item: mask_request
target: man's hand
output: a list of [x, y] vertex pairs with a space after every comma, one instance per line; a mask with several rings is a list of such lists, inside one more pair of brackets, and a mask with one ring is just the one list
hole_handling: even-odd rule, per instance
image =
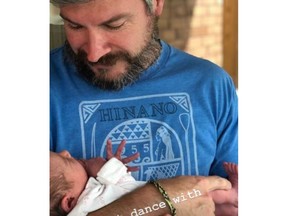
[[216, 207], [215, 215], [220, 216], [237, 216], [238, 214], [238, 167], [236, 164], [224, 162], [224, 168], [228, 175], [228, 179], [229, 179], [232, 185], [231, 189], [227, 191], [221, 190], [216, 190], [211, 192], [210, 194], [213, 199], [215, 203]]
[[[182, 176], [171, 179], [165, 180], [159, 180], [160, 183], [167, 192], [170, 198], [173, 202], [173, 198], [179, 197], [180, 202], [176, 203], [173, 203], [174, 206], [177, 210], [177, 215], [194, 216], [214, 216], [215, 206], [214, 202], [209, 193], [215, 190], [223, 191], [231, 189], [231, 183], [227, 180], [223, 178], [216, 176], [210, 176], [206, 177], [200, 176]], [[199, 196], [194, 193], [192, 193], [196, 191], [200, 191], [201, 195]]]

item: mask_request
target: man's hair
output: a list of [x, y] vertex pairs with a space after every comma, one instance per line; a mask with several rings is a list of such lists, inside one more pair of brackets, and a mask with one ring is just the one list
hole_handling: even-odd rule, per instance
[[[50, 4], [51, 3], [56, 6], [58, 5], [67, 4], [83, 3], [91, 1], [92, 0], [50, 0]], [[147, 7], [149, 13], [152, 13], [153, 9], [153, 7], [152, 0], [144, 0]]]
[[58, 172], [58, 174], [53, 176], [50, 176], [50, 216], [66, 216], [67, 214], [61, 207], [61, 203], [62, 199], [67, 192], [69, 190], [73, 187], [72, 183], [67, 181], [63, 173]]

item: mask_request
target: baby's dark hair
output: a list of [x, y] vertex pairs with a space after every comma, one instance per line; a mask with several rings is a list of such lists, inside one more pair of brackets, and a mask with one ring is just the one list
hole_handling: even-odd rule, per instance
[[67, 192], [69, 190], [73, 187], [72, 183], [67, 181], [64, 175], [64, 173], [58, 173], [57, 175], [51, 176], [50, 177], [50, 216], [66, 216], [67, 214], [61, 207], [61, 203], [62, 199]]

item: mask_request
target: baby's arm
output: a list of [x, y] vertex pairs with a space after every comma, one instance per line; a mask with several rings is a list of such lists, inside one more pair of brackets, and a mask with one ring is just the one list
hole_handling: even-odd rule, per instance
[[[124, 164], [128, 164], [130, 162], [135, 160], [139, 157], [139, 153], [136, 153], [132, 155], [125, 158], [122, 158], [121, 156], [124, 146], [125, 148], [126, 142], [125, 140], [122, 140], [117, 149], [116, 153], [114, 154], [113, 155], [112, 148], [112, 144], [111, 140], [108, 140], [107, 143], [106, 149], [107, 159], [100, 157], [93, 158], [86, 160], [78, 160], [81, 162], [85, 169], [89, 177], [97, 177], [97, 174], [102, 167], [107, 161], [113, 157], [117, 158], [119, 160]], [[133, 167], [127, 166], [127, 171], [136, 171], [140, 169], [137, 167]]]

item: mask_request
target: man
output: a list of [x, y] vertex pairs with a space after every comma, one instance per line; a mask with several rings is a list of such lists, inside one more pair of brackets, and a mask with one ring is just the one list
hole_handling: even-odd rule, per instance
[[[66, 149], [76, 158], [89, 158], [97, 156], [104, 156], [106, 140], [110, 139], [116, 144], [123, 139], [127, 140], [124, 155], [140, 152], [140, 158], [133, 164], [141, 168], [134, 176], [138, 180], [147, 180], [158, 179], [171, 198], [183, 197], [182, 202], [174, 203], [178, 215], [214, 215], [214, 204], [207, 193], [216, 189], [230, 189], [230, 183], [219, 177], [195, 177], [213, 175], [227, 177], [222, 166], [224, 161], [237, 163], [237, 119], [237, 98], [232, 80], [222, 69], [208, 61], [184, 53], [170, 46], [158, 38], [157, 20], [162, 12], [164, 0], [97, 0], [90, 1], [67, 0], [52, 0], [60, 9], [60, 15], [63, 19], [67, 42], [64, 47], [51, 51], [51, 108], [51, 150], [56, 152]], [[90, 215], [136, 215], [132, 212], [159, 203], [164, 199], [152, 185], [148, 185], [127, 195], [104, 208]], [[202, 195], [196, 199], [185, 200], [187, 193], [195, 188], [199, 189]], [[231, 212], [237, 212], [237, 204], [228, 201], [220, 204]], [[156, 215], [170, 213], [167, 207], [150, 213]]]

